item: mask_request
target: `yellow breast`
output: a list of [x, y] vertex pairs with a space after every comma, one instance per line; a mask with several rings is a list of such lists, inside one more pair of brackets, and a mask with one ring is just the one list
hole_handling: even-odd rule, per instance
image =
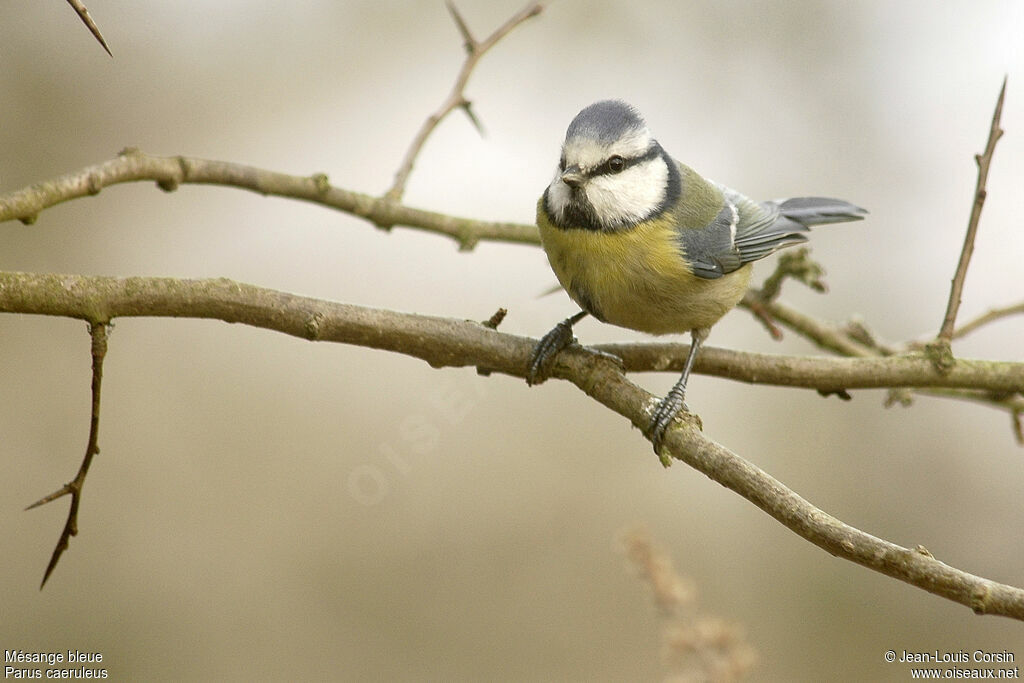
[[725, 276], [711, 280], [694, 276], [686, 265], [676, 235], [675, 221], [670, 216], [652, 220], [631, 229], [609, 232], [558, 228], [548, 221], [542, 206], [538, 204], [538, 223], [543, 244], [553, 270], [564, 288], [581, 307], [605, 322], [653, 334], [679, 333], [709, 327], [736, 305], [747, 289], [751, 268], [747, 265]]

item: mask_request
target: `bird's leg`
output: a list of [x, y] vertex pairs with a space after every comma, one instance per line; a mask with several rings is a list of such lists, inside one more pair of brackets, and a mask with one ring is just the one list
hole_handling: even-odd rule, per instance
[[708, 335], [709, 329], [696, 329], [691, 331], [691, 344], [681, 377], [669, 392], [659, 403], [654, 412], [649, 426], [645, 434], [652, 442], [655, 452], [659, 452], [663, 437], [668, 426], [681, 410], [687, 410], [684, 399], [687, 381], [697, 354], [701, 345]]
[[531, 386], [542, 382], [547, 379], [553, 361], [558, 353], [575, 341], [572, 331], [572, 326], [587, 315], [585, 310], [580, 312], [560, 322], [542, 338], [534, 348], [529, 363], [526, 376], [527, 382]]

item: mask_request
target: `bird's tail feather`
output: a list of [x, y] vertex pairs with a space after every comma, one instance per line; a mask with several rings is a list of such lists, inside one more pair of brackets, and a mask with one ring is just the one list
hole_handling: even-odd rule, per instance
[[848, 202], [839, 199], [818, 197], [802, 197], [776, 200], [774, 202], [779, 208], [781, 215], [804, 226], [809, 226], [858, 220], [863, 218], [867, 211]]

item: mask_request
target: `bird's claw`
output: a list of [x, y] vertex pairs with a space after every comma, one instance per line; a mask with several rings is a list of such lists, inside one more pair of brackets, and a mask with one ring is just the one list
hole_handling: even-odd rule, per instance
[[671, 392], [660, 401], [654, 410], [648, 427], [644, 432], [645, 436], [651, 441], [655, 453], [664, 466], [668, 467], [671, 461], [670, 457], [662, 453], [663, 441], [668, 428], [676, 418], [684, 414], [694, 419], [699, 430], [703, 428], [699, 417], [691, 414], [682, 397]]
[[531, 355], [526, 375], [527, 384], [531, 386], [542, 383], [548, 378], [555, 357], [564, 349], [576, 341], [572, 333], [572, 325], [566, 321], [562, 321], [546, 334], [541, 339], [534, 348]]
[[[549, 377], [556, 356], [562, 351], [577, 342], [572, 333], [572, 318], [559, 323], [540, 340], [534, 348], [531, 355], [526, 374], [526, 380], [530, 386], [541, 383]], [[622, 358], [612, 353], [598, 349], [586, 347], [585, 350], [591, 354], [594, 359], [602, 360], [614, 364], [620, 372], [625, 372], [625, 366]]]
[[648, 427], [644, 435], [651, 441], [656, 453], [660, 451], [666, 430], [678, 413], [686, 408], [685, 403], [673, 401], [671, 396], [667, 396], [658, 403], [653, 413]]

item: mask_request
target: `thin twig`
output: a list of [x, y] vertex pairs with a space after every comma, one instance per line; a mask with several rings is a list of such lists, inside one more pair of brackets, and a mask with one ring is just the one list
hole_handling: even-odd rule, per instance
[[785, 279], [790, 278], [802, 282], [813, 290], [823, 294], [828, 289], [823, 280], [824, 268], [809, 257], [809, 249], [801, 248], [781, 255], [773, 272], [764, 281], [760, 289], [749, 291], [743, 301], [744, 306], [754, 315], [755, 319], [762, 323], [772, 338], [777, 341], [783, 338], [782, 331], [770, 314], [768, 304], [776, 300], [781, 292], [781, 286]]
[[112, 57], [112, 54], [98, 27], [89, 14], [88, 10], [80, 0], [68, 0], [69, 5], [73, 8], [92, 34], [101, 45], [108, 55]]
[[[998, 395], [1009, 395], [1024, 391], [1024, 363], [958, 359], [949, 373], [936, 373], [926, 356], [919, 354], [849, 358], [837, 358], [755, 353], [703, 346], [693, 369], [701, 374], [761, 385], [800, 387], [828, 393], [850, 389], [878, 389], [895, 387], [959, 389], [981, 390]], [[595, 344], [591, 348], [608, 353], [621, 359], [627, 372], [660, 371], [682, 371], [689, 345], [649, 342]]]
[[999, 392], [978, 391], [959, 389], [933, 388], [918, 388], [913, 392], [922, 395], [943, 398], [949, 398], [963, 401], [972, 402], [990, 407], [1003, 408], [1011, 418], [1011, 430], [1018, 444], [1024, 445], [1024, 435], [1019, 430], [1020, 426], [1018, 422], [1024, 413], [1024, 394], [1014, 394]]
[[819, 347], [845, 356], [856, 357], [870, 357], [878, 354], [860, 341], [852, 338], [846, 330], [832, 324], [807, 315], [778, 301], [766, 301], [756, 289], [747, 292], [739, 305], [754, 312], [759, 317], [764, 315], [775, 323], [781, 323], [813, 342]]
[[90, 429], [86, 451], [79, 470], [75, 478], [56, 491], [28, 506], [26, 510], [35, 508], [69, 494], [72, 498], [67, 520], [59, 539], [54, 549], [40, 585], [41, 590], [57, 565], [60, 558], [69, 545], [70, 537], [78, 534], [77, 520], [83, 485], [94, 456], [99, 453], [98, 440], [99, 417], [101, 394], [102, 368], [107, 349], [107, 323], [93, 322], [90, 326], [92, 366], [92, 376], [91, 389], [92, 395]]
[[295, 176], [235, 163], [180, 156], [172, 157], [150, 156], [133, 147], [124, 150], [114, 159], [17, 190], [0, 196], [0, 221], [19, 220], [26, 224], [33, 224], [41, 211], [65, 201], [99, 194], [102, 189], [111, 185], [128, 182], [153, 181], [164, 191], [173, 191], [183, 184], [210, 184], [250, 190], [260, 194], [293, 198], [340, 210], [379, 225], [400, 225], [418, 228], [453, 238], [462, 250], [472, 250], [480, 240], [519, 243], [540, 244], [536, 225], [482, 221], [422, 210], [329, 185], [326, 175]]
[[975, 156], [978, 172], [973, 204], [963, 246], [952, 284], [946, 311], [937, 340], [947, 346], [953, 337], [955, 322], [959, 307], [967, 271], [973, 249], [981, 213], [986, 197], [986, 182], [996, 144], [1004, 131], [999, 127], [1008, 78], [1004, 77], [995, 108], [985, 149], [981, 154]]
[[545, 3], [541, 2], [531, 2], [504, 23], [483, 41], [476, 41], [470, 32], [467, 25], [453, 3], [449, 0], [448, 5], [449, 10], [463, 39], [467, 55], [451, 91], [439, 108], [425, 120], [412, 142], [396, 174], [391, 188], [385, 193], [384, 198], [394, 202], [400, 201], [416, 159], [427, 139], [442, 119], [456, 108], [462, 108], [479, 131], [481, 126], [472, 110], [470, 101], [465, 98], [464, 91], [473, 70], [483, 55], [501, 39], [519, 25], [542, 11]]
[[[851, 325], [840, 326], [826, 322], [800, 312], [779, 301], [764, 301], [756, 290], [750, 290], [741, 302], [741, 306], [749, 309], [760, 321], [762, 315], [774, 324], [779, 323], [823, 349], [851, 358], [902, 357], [915, 357], [913, 353], [875, 341], [867, 345], [861, 335], [854, 334]], [[910, 392], [929, 396], [977, 402], [1008, 412], [1013, 419], [1024, 410], [1024, 395], [1007, 398], [1003, 392], [977, 391], [966, 388], [949, 388], [933, 389], [919, 386], [912, 389], [888, 385], [896, 391], [901, 399], [909, 397]], [[700, 373], [714, 373], [710, 363], [711, 355], [719, 351], [704, 347], [701, 353], [709, 356], [707, 366], [699, 360], [693, 370]], [[686, 345], [676, 345], [680, 349], [671, 354], [673, 365], [681, 363], [685, 356]], [[951, 365], [945, 370], [953, 370], [959, 361], [951, 358]], [[1017, 442], [1024, 446], [1024, 439], [1018, 438], [1015, 430], [1014, 434]], [[603, 345], [601, 349], [614, 353], [609, 345]], [[885, 402], [887, 407], [893, 404], [891, 391], [890, 399]], [[934, 369], [934, 361], [927, 364]]]
[[985, 325], [996, 321], [1002, 318], [1017, 314], [1024, 314], [1024, 301], [1016, 304], [999, 308], [994, 308], [957, 328], [953, 334], [953, 339], [961, 338]]

